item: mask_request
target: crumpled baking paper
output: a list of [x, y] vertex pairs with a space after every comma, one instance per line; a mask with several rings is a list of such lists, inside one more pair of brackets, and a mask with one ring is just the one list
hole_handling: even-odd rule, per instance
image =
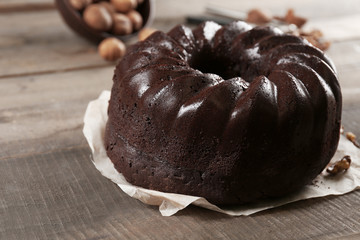
[[331, 195], [339, 195], [347, 193], [360, 188], [360, 150], [342, 135], [341, 136], [337, 152], [331, 162], [341, 159], [345, 155], [350, 155], [352, 160], [351, 166], [348, 171], [331, 177], [324, 171], [313, 182], [313, 184], [305, 186], [302, 190], [294, 194], [279, 199], [262, 201], [255, 204], [248, 204], [221, 208], [208, 202], [207, 200], [201, 197], [155, 191], [135, 186], [127, 182], [122, 174], [117, 172], [111, 161], [107, 156], [104, 144], [104, 135], [107, 118], [108, 101], [110, 97], [110, 91], [103, 91], [98, 99], [90, 102], [85, 113], [83, 132], [87, 140], [92, 152], [92, 160], [95, 166], [101, 173], [104, 176], [116, 183], [126, 194], [147, 204], [159, 206], [159, 210], [163, 216], [170, 216], [192, 204], [212, 210], [234, 216], [247, 215], [300, 200]]

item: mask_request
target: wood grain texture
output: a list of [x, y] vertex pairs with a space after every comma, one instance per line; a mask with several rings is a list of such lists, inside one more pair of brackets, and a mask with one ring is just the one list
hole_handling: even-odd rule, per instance
[[[0, 14], [0, 48], [1, 52], [0, 61], [0, 79], [10, 77], [44, 74], [83, 69], [90, 69], [100, 67], [115, 66], [115, 63], [105, 62], [97, 53], [97, 46], [89, 42], [72, 32], [64, 23], [56, 10], [41, 12], [20, 12], [17, 14], [8, 13]], [[182, 21], [183, 19], [176, 18], [165, 21], [155, 20], [153, 26], [154, 28], [166, 31]], [[128, 44], [133, 43], [137, 39], [130, 39]]]
[[[89, 101], [98, 97], [102, 90], [110, 90], [112, 82], [113, 67], [107, 67], [105, 68], [99, 68], [51, 74], [0, 79], [0, 132], [2, 133], [0, 137], [0, 159], [19, 154], [24, 154], [30, 152], [35, 152], [48, 151], [58, 147], [58, 145], [66, 147], [85, 143], [82, 135], [73, 135], [72, 133], [76, 130], [82, 129], [85, 110]], [[57, 142], [51, 141], [57, 138], [62, 139], [62, 142]]]
[[55, 6], [53, 2], [52, 2], [26, 3], [21, 2], [19, 3], [0, 3], [0, 13], [26, 12], [35, 11], [44, 11], [51, 10], [55, 9]]
[[52, 152], [9, 159], [3, 162], [0, 170], [2, 193], [1, 211], [3, 217], [2, 230], [7, 238], [24, 239], [29, 236], [36, 238], [47, 239], [58, 237], [62, 239], [269, 239], [308, 239], [333, 238], [343, 235], [350, 235], [360, 231], [360, 214], [353, 209], [360, 209], [360, 191], [338, 197], [331, 197], [303, 201], [260, 213], [250, 217], [240, 217], [234, 218], [196, 207], [191, 207], [179, 213], [175, 216], [167, 218], [161, 216], [155, 207], [145, 205], [138, 201], [127, 196], [114, 184], [106, 179], [94, 168], [89, 159], [90, 152], [87, 147], [74, 147], [65, 149], [60, 148]]
[[28, 12], [16, 14], [0, 14], [0, 47], [1, 51], [0, 64], [2, 67], [0, 70], [0, 77], [28, 75], [31, 74], [55, 72], [83, 68], [91, 68], [95, 66], [105, 66], [114, 65], [105, 62], [98, 56], [96, 46], [77, 36], [63, 23], [58, 13], [55, 10], [42, 12]]
[[[114, 65], [102, 61], [96, 52], [96, 47], [72, 33], [63, 23], [55, 10], [39, 11], [33, 9], [29, 11], [16, 11], [0, 15], [0, 202], [0, 239], [197, 239], [333, 239], [352, 240], [360, 238], [360, 190], [342, 196], [313, 199], [294, 203], [246, 217], [231, 217], [204, 209], [192, 206], [171, 217], [162, 217], [156, 207], [147, 205], [129, 197], [97, 171], [90, 160], [90, 151], [82, 134], [83, 116], [88, 102], [96, 98], [103, 89], [110, 89]], [[185, 14], [200, 13], [207, 2], [244, 10], [260, 6], [267, 8], [276, 13], [284, 13], [287, 7], [295, 7], [297, 12], [319, 20], [334, 16], [345, 16], [359, 11], [358, 0], [350, 0], [339, 6], [338, 1], [313, 1], [307, 0], [287, 2], [278, 0], [272, 1], [257, 0], [251, 1], [191, 1], [157, 0], [157, 19], [153, 22], [156, 28], [166, 31], [176, 24], [183, 22]], [[344, 98], [343, 121], [346, 131], [351, 131], [360, 136], [360, 80], [360, 39], [335, 42], [327, 53], [336, 64]], [[4, 6], [49, 3], [53, 0], [1, 0], [0, 7]]]

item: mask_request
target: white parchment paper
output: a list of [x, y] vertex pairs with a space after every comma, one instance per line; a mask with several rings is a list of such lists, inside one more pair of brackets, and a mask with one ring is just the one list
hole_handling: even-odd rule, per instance
[[360, 188], [360, 150], [343, 136], [341, 136], [338, 149], [332, 161], [336, 161], [340, 159], [345, 155], [350, 155], [352, 160], [351, 166], [349, 170], [334, 177], [330, 177], [324, 172], [314, 180], [312, 185], [307, 185], [300, 191], [295, 194], [280, 199], [263, 201], [255, 204], [250, 204], [221, 208], [215, 205], [211, 204], [204, 198], [179, 194], [167, 193], [146, 189], [132, 185], [126, 181], [122, 174], [118, 173], [114, 167], [111, 161], [107, 156], [104, 144], [104, 134], [107, 117], [108, 102], [110, 95], [110, 91], [103, 91], [98, 99], [90, 102], [87, 108], [84, 119], [84, 127], [83, 132], [88, 142], [92, 152], [92, 160], [95, 166], [101, 173], [104, 176], [116, 183], [126, 194], [147, 204], [159, 206], [159, 210], [163, 216], [170, 216], [192, 204], [233, 216], [248, 215], [261, 211], [304, 199], [327, 196], [328, 195], [339, 195], [347, 193]]

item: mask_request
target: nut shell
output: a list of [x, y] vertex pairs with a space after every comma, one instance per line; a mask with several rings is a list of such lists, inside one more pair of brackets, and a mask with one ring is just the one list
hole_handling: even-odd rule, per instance
[[93, 29], [99, 31], [108, 31], [111, 29], [113, 22], [111, 15], [107, 10], [106, 8], [99, 4], [91, 4], [85, 8], [83, 15], [83, 18], [86, 24]]

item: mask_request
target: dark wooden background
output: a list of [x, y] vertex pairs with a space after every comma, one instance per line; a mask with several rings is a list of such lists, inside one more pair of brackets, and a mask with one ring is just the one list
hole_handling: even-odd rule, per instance
[[[146, 205], [125, 195], [117, 186], [101, 176], [89, 159], [90, 152], [82, 133], [84, 111], [89, 101], [96, 98], [103, 89], [110, 89], [114, 64], [102, 61], [96, 52], [96, 47], [71, 32], [62, 22], [51, 0], [0, 0], [0, 7], [0, 239], [360, 239], [360, 190], [341, 196], [302, 201], [259, 213], [249, 217], [233, 217], [192, 206], [171, 217], [162, 217], [156, 207]], [[202, 13], [205, 5], [210, 2], [226, 7], [246, 11], [251, 8], [262, 6], [277, 14], [284, 14], [288, 7], [294, 7], [297, 12], [311, 21], [322, 21], [325, 27], [327, 21], [347, 21], [345, 25], [360, 24], [351, 19], [360, 19], [360, 0], [335, 1], [327, 0], [312, 1], [308, 0], [274, 1], [259, 0], [245, 1], [228, 0], [216, 1], [192, 1], [158, 0], [156, 6], [156, 16], [153, 26], [166, 31], [176, 24], [184, 21], [184, 15]], [[357, 36], [334, 41], [328, 53], [337, 66], [344, 96], [343, 124], [346, 130], [351, 131], [360, 136], [360, 77], [360, 40]]]

